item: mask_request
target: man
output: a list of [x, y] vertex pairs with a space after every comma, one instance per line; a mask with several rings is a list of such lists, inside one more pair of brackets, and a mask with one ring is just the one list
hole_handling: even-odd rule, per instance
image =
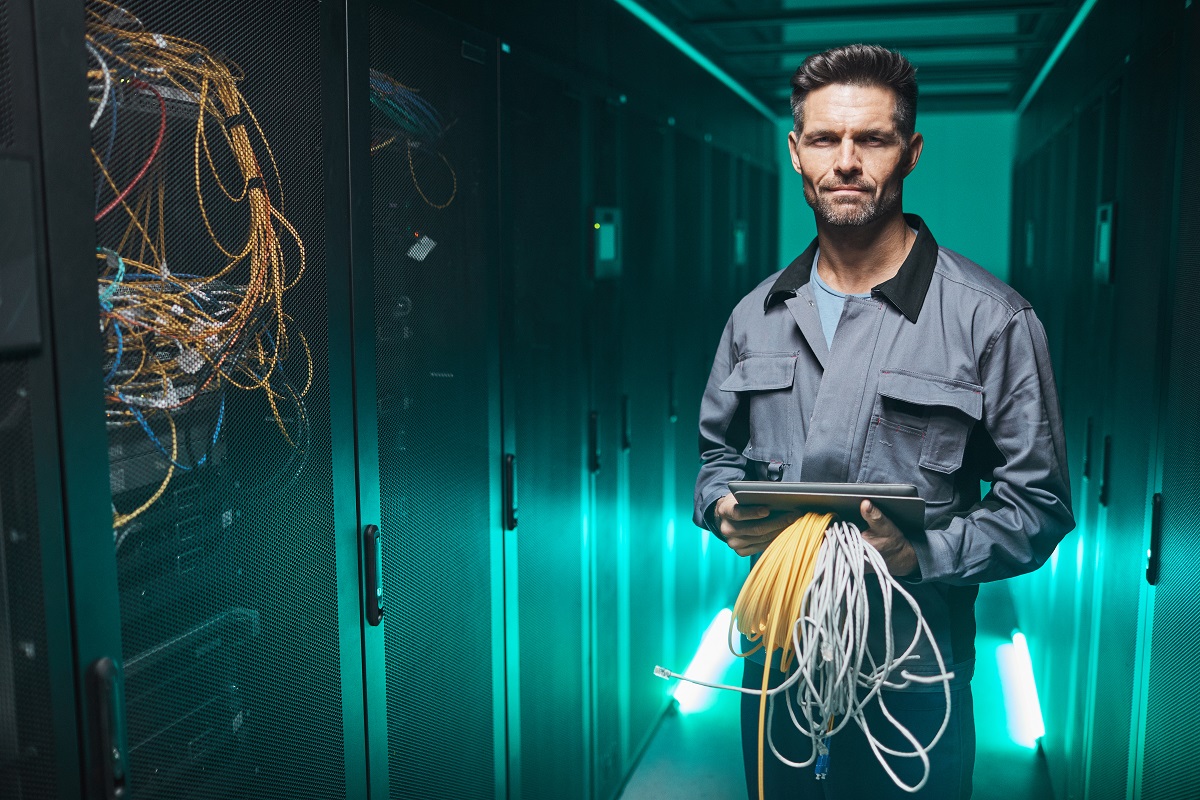
[[[951, 724], [931, 754], [931, 775], [919, 798], [969, 798], [975, 747], [970, 681], [973, 664], [977, 584], [1026, 572], [1040, 565], [1074, 524], [1059, 407], [1043, 328], [1025, 299], [976, 264], [938, 245], [920, 217], [902, 214], [902, 183], [919, 162], [924, 140], [914, 131], [917, 91], [914, 68], [904, 57], [882, 48], [855, 44], [810, 56], [792, 77], [794, 128], [787, 138], [791, 157], [816, 218], [818, 237], [790, 266], [764, 281], [738, 304], [724, 329], [702, 404], [695, 519], [743, 556], [760, 553], [797, 515], [771, 515], [763, 506], [739, 506], [727, 487], [734, 480], [913, 483], [926, 503], [925, 531], [902, 531], [864, 500], [865, 537], [917, 600], [951, 671]], [[766, 797], [846, 799], [905, 797], [877, 761], [859, 727], [850, 724], [832, 740], [827, 780], [816, 781], [813, 769], [789, 769], [766, 751]], [[923, 744], [931, 741], [945, 714], [944, 689], [938, 684], [888, 694], [887, 707]], [[743, 696], [743, 749], [749, 795], [757, 798], [757, 697]], [[774, 717], [774, 739], [783, 756], [803, 761], [810, 746], [780, 707]], [[870, 732], [895, 750], [913, 750], [883, 717], [876, 709]], [[916, 619], [906, 607], [893, 610], [896, 642], [911, 641]], [[916, 758], [891, 758], [889, 763], [909, 785], [921, 778], [922, 766]], [[764, 665], [746, 660], [743, 686], [759, 689]], [[937, 671], [927, 645], [911, 671]], [[881, 642], [875, 603], [870, 641]], [[980, 499], [980, 480], [992, 482], [989, 494]], [[772, 686], [785, 677], [773, 667]]]

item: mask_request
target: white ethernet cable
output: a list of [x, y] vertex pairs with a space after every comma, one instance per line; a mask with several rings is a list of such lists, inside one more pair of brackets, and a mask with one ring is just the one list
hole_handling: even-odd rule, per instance
[[[949, 682], [952, 678], [929, 627], [912, 595], [890, 574], [880, 553], [863, 539], [855, 524], [835, 523], [826, 528], [809, 585], [804, 590], [800, 615], [790, 630], [797, 663], [793, 673], [777, 687], [764, 691], [695, 680], [659, 666], [653, 671], [661, 678], [674, 678], [713, 688], [768, 697], [767, 738], [771, 751], [781, 762], [797, 768], [817, 763], [819, 777], [823, 777], [822, 760], [827, 767], [828, 739], [853, 720], [860, 728], [878, 761], [899, 789], [914, 793], [924, 787], [930, 775], [929, 753], [947, 729], [951, 710]], [[938, 732], [928, 744], [922, 744], [887, 708], [882, 691], [903, 689], [914, 683], [942, 684], [947, 707]], [[780, 754], [770, 734], [776, 696], [783, 693], [793, 724], [812, 741], [812, 753], [806, 761], [794, 763]], [[879, 578], [883, 609], [884, 655], [878, 663], [866, 644], [870, 618], [866, 577], [868, 564]], [[871, 731], [864, 714], [868, 703], [876, 701], [883, 715], [912, 746], [912, 750], [895, 750], [880, 743]], [[892, 627], [892, 611], [895, 592], [911, 607], [917, 621], [914, 637], [903, 651], [897, 654]], [[917, 675], [904, 669], [904, 665], [920, 657], [914, 653], [923, 634], [929, 642], [939, 671], [934, 675]], [[923, 766], [923, 777], [913, 785], [904, 784], [884, 757], [918, 758]], [[795, 699], [788, 691], [795, 687]], [[752, 572], [747, 585], [756, 578]]]

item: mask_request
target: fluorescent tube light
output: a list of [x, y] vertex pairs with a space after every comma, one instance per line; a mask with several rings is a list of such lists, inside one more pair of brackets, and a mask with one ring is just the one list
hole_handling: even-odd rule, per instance
[[774, 123], [783, 115], [773, 112], [731, 76], [697, 50], [663, 22], [633, 0], [614, 0], [617, 4], [624, 8], [644, 23], [741, 97], [753, 107]]
[[[730, 650], [727, 638], [733, 611], [729, 608], [723, 608], [706, 629], [697, 652], [683, 674], [693, 678], [711, 683], [719, 683], [731, 665], [735, 657]], [[713, 706], [720, 690], [681, 681], [677, 684], [674, 694], [680, 712], [685, 714], [701, 712]]]
[[1038, 740], [1046, 734], [1034, 678], [1027, 640], [1023, 633], [1015, 630], [1012, 643], [1000, 645], [996, 651], [1010, 737], [1016, 743], [1030, 749], [1036, 749]]

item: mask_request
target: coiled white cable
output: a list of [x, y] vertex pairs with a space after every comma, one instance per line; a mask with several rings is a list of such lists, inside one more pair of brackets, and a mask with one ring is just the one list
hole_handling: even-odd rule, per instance
[[[930, 628], [913, 596], [889, 573], [882, 556], [861, 535], [856, 525], [836, 522], [825, 529], [808, 586], [800, 586], [794, 575], [751, 574], [739, 597], [739, 607], [749, 587], [782, 606], [797, 607], [785, 599], [789, 592], [801, 591], [800, 613], [791, 626], [791, 647], [783, 647], [781, 663], [787, 666], [790, 650], [796, 654], [796, 670], [776, 688], [760, 690], [699, 681], [657, 666], [655, 675], [766, 698], [766, 719], [759, 722], [767, 731], [766, 741], [776, 758], [792, 767], [807, 767], [827, 752], [825, 741], [853, 721], [859, 726], [874, 755], [894, 783], [905, 792], [918, 792], [927, 783], [930, 773], [929, 754], [948, 726], [951, 709], [949, 683], [954, 674], [948, 671]], [[888, 709], [881, 690], [902, 690], [914, 683], [942, 684], [945, 700], [945, 715], [936, 734], [929, 743], [921, 743]], [[794, 762], [780, 754], [770, 734], [777, 696], [783, 694], [792, 723], [812, 741], [812, 753], [804, 762]], [[884, 654], [877, 660], [866, 643], [871, 618], [868, 595], [868, 566], [878, 575], [882, 598]], [[871, 702], [877, 702], [881, 712], [913, 749], [899, 751], [882, 744], [870, 730], [865, 711]], [[896, 593], [910, 606], [917, 621], [913, 639], [898, 653], [892, 627], [892, 612]], [[922, 779], [911, 785], [904, 783], [889, 763], [886, 756], [920, 759], [923, 769]], [[913, 674], [903, 667], [920, 657], [915, 652], [923, 636], [928, 642], [938, 669], [934, 675]], [[784, 532], [791, 535], [816, 522], [816, 515], [809, 515]], [[735, 618], [731, 622], [755, 639], [752, 624]], [[776, 542], [795, 549], [795, 539], [782, 534]], [[755, 579], [773, 581], [777, 585], [750, 587]], [[762, 792], [760, 760], [760, 798]]]

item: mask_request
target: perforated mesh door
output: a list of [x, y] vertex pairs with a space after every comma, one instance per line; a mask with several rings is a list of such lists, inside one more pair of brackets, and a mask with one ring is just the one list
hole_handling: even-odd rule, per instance
[[1200, 528], [1191, 509], [1200, 484], [1200, 435], [1193, 420], [1196, 396], [1200, 396], [1200, 352], [1197, 348], [1200, 320], [1194, 310], [1200, 298], [1200, 62], [1195, 53], [1200, 44], [1200, 23], [1194, 8], [1190, 14], [1182, 96], [1184, 151], [1178, 223], [1178, 258], [1173, 298], [1169, 409], [1164, 431], [1167, 437], [1163, 476], [1163, 528], [1160, 552], [1161, 574], [1155, 595], [1143, 764], [1142, 797], [1168, 800], [1200, 796], [1200, 763], [1192, 749], [1179, 746], [1200, 736], [1200, 698], [1191, 675], [1200, 656], [1200, 642], [1194, 634], [1200, 588], [1192, 561], [1200, 540]]
[[379, 445], [385, 585], [388, 604], [386, 631], [390, 793], [396, 798], [481, 798], [493, 795], [495, 768], [494, 692], [493, 671], [492, 606], [491, 540], [500, 533], [490, 503], [491, 467], [500, 457], [489, 449], [490, 361], [498, 332], [487, 309], [495, 307], [498, 288], [495, 256], [490, 238], [494, 163], [494, 54], [489, 41], [444, 22], [407, 18], [373, 7], [370, 18], [374, 256]]
[[109, 440], [109, 461], [120, 594], [131, 784], [135, 797], [336, 797], [344, 795], [344, 748], [333, 528], [329, 412], [319, 3], [314, 0], [279, 0], [247, 6], [233, 0], [185, 3], [149, 0], [123, 6], [87, 3], [93, 146], [96, 157], [97, 270]]
[[12, 140], [13, 115], [11, 97], [13, 89], [9, 63], [9, 0], [0, 0], [0, 148], [11, 146]]
[[[518, 613], [516, 632], [519, 668], [507, 678], [519, 686], [519, 707], [509, 709], [510, 717], [518, 715], [519, 738], [510, 739], [511, 776], [510, 797], [531, 800], [553, 797], [584, 797], [587, 793], [584, 656], [587, 645], [582, 602], [586, 583], [585, 562], [587, 381], [584, 340], [582, 284], [585, 264], [580, 105], [564, 85], [536, 71], [515, 54], [502, 62], [501, 96], [504, 128], [508, 133], [502, 181], [509, 199], [505, 226], [510, 230], [513, 290], [513, 345], [505, 355], [505, 379], [511, 388], [519, 477], [519, 524], [516, 532]], [[546, 186], [555, 186], [558, 202], [546, 202]]]
[[0, 451], [5, 455], [0, 461], [0, 580], [0, 796], [16, 800], [56, 797], [55, 765], [53, 759], [55, 743], [50, 719], [50, 672], [47, 667], [46, 625], [38, 503], [28, 372], [24, 361], [0, 361]]
[[[55, 539], [57, 520], [44, 520], [38, 509], [56, 506], [58, 487], [53, 476], [53, 455], [37, 449], [48, 445], [40, 436], [53, 428], [54, 409], [35, 399], [51, 391], [47, 353], [30, 352], [24, 327], [38, 324], [38, 316], [21, 314], [22, 308], [38, 307], [40, 291], [36, 285], [22, 285], [21, 263], [29, 260], [40, 267], [38, 212], [29, 208], [36, 196], [38, 147], [36, 84], [17, 76], [33, 74], [33, 34], [30, 5], [24, 0], [0, 0], [0, 170], [5, 175], [0, 203], [0, 797], [13, 800], [36, 800], [60, 795], [56, 746], [71, 746], [55, 738], [53, 701], [73, 703], [73, 686], [51, 686], [50, 636], [65, 646], [69, 632], [58, 628], [48, 631], [45, 578], [48, 555], [42, 548]], [[29, 181], [12, 180], [15, 174]], [[64, 619], [53, 622], [66, 628]]]

